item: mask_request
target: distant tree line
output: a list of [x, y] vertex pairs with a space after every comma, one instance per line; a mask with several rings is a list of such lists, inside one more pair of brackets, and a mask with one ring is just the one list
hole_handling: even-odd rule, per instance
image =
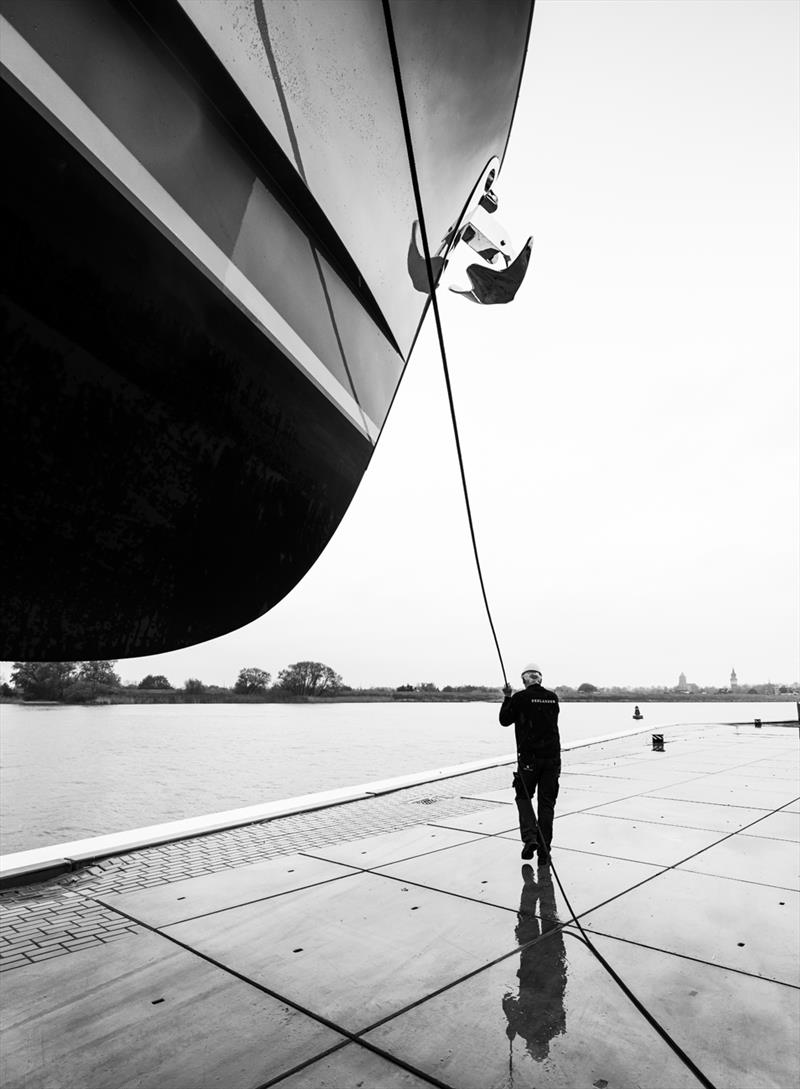
[[[242, 667], [232, 687], [210, 685], [197, 678], [187, 678], [179, 689], [174, 687], [166, 676], [149, 674], [136, 684], [123, 686], [116, 668], [117, 660], [75, 662], [14, 662], [11, 674], [11, 684], [0, 685], [0, 694], [7, 698], [74, 703], [105, 702], [177, 702], [274, 701], [338, 697], [352, 701], [387, 700], [432, 701], [494, 700], [500, 699], [500, 687], [468, 684], [438, 686], [430, 681], [402, 684], [396, 687], [353, 688], [343, 683], [341, 676], [324, 663], [307, 660], [294, 663], [280, 670], [274, 684], [268, 671], [254, 666]], [[800, 686], [767, 684], [741, 686], [732, 693], [729, 689], [693, 685], [689, 692], [673, 687], [603, 687], [585, 681], [575, 688], [563, 684], [554, 687], [561, 700], [649, 701], [743, 699], [754, 696], [796, 698], [800, 693]]]
[[330, 667], [320, 662], [308, 661], [297, 662], [281, 670], [273, 686], [270, 673], [257, 667], [242, 667], [232, 688], [209, 685], [197, 678], [186, 678], [181, 689], [175, 689], [166, 676], [149, 674], [135, 685], [123, 686], [119, 675], [115, 670], [118, 661], [67, 662], [13, 662], [10, 684], [2, 684], [2, 695], [30, 701], [66, 702], [123, 702], [125, 696], [133, 693], [150, 694], [174, 693], [195, 700], [204, 696], [220, 697], [230, 693], [242, 697], [261, 697], [271, 694], [275, 696], [306, 697], [328, 696], [351, 690], [343, 684], [341, 676]]
[[43, 700], [69, 702], [86, 702], [119, 689], [121, 685], [120, 677], [115, 671], [116, 661], [102, 661], [66, 662], [15, 662], [12, 667], [11, 682], [15, 693], [29, 700]]

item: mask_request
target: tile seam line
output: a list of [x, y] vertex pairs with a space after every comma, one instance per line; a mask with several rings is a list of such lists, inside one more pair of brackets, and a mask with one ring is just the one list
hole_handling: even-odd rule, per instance
[[[354, 867], [352, 873], [340, 874], [312, 884], [299, 886], [266, 896], [256, 898], [187, 917], [156, 925], [152, 927], [156, 932], [161, 933], [163, 928], [194, 921], [255, 904], [262, 903], [294, 893], [334, 883], [356, 875], [361, 871]], [[109, 910], [128, 918], [127, 914], [99, 899], [98, 902], [103, 903]], [[139, 920], [139, 925], [153, 925], [143, 923]], [[169, 883], [158, 887], [168, 887]], [[122, 892], [122, 897], [130, 894]]]
[[[389, 879], [402, 884], [407, 884], [440, 895], [447, 896], [518, 915], [519, 909], [500, 904], [485, 901], [461, 892], [440, 889], [416, 880], [382, 872], [379, 868], [374, 870], [366, 870], [362, 872]], [[564, 922], [559, 920], [559, 927], [563, 928], [575, 923], [579, 926], [578, 920], [587, 914], [601, 908], [667, 872], [669, 868], [663, 868], [655, 864], [645, 863], [636, 863], [640, 865], [647, 865], [657, 869], [657, 872], [646, 877], [639, 882], [629, 887], [601, 902], [577, 914], [571, 914], [570, 919]], [[536, 918], [543, 919], [534, 912]], [[586, 854], [588, 852], [574, 852]], [[392, 863], [387, 865], [396, 865]]]
[[[724, 835], [713, 843], [676, 863], [672, 864], [670, 868], [680, 865], [715, 846], [736, 835], [746, 834], [747, 830], [767, 819], [784, 811], [787, 806], [795, 804], [800, 798], [785, 803], [781, 807], [768, 811], [761, 811], [762, 815], [753, 819], [750, 823]], [[651, 824], [658, 828], [664, 825], [668, 827], [692, 827], [688, 826], [673, 825], [669, 822], [658, 822], [621, 817], [611, 814], [592, 814], [596, 816], [607, 819], [626, 820], [632, 823], [636, 820], [640, 823]], [[695, 829], [701, 831], [717, 832], [717, 829]], [[564, 850], [582, 850], [579, 848], [564, 848]], [[796, 842], [791, 840], [777, 840], [781, 842]], [[631, 800], [628, 798], [623, 798], [618, 801]], [[563, 814], [560, 816], [570, 816], [574, 814]], [[759, 837], [773, 839], [774, 837]], [[605, 804], [617, 804], [615, 802]], [[692, 803], [696, 804], [706, 804], [704, 803]], [[500, 835], [505, 833], [496, 833]]]
[[406, 1014], [431, 1000], [468, 981], [525, 950], [529, 950], [547, 939], [557, 930], [565, 930], [564, 923], [545, 932], [528, 942], [521, 944], [463, 975], [447, 983], [396, 1011], [363, 1028], [358, 1030], [357, 1037], [359, 1042], [368, 1043], [362, 1039], [364, 1035]]
[[[557, 813], [553, 816], [555, 820], [575, 814], [589, 812], [608, 805], [643, 797], [647, 798], [651, 796], [647, 791], [641, 791], [637, 793], [624, 795], [614, 799], [611, 802], [607, 801], [598, 802], [595, 804], [590, 804], [580, 809], [572, 811], [568, 813]], [[458, 830], [449, 825], [442, 824], [438, 824], [434, 827], [446, 827], [452, 830]], [[493, 835], [495, 836], [505, 834], [504, 833], [477, 833], [481, 835]], [[498, 802], [497, 805], [514, 805], [513, 801], [509, 802]], [[473, 800], [473, 798], [462, 796], [466, 800]], [[599, 816], [612, 816], [604, 814], [595, 814]], [[792, 802], [788, 802], [787, 805], [795, 804]], [[692, 803], [695, 804], [707, 804], [705, 803]], [[442, 818], [443, 821], [450, 818]], [[484, 799], [474, 799], [481, 801]]]
[[766, 813], [766, 815], [773, 815], [789, 806], [796, 804], [800, 798], [794, 798], [784, 803], [778, 809], [766, 811], [755, 806], [740, 805], [736, 805], [730, 802], [717, 802], [708, 800], [698, 801], [695, 799], [690, 799], [666, 796], [662, 797], [653, 793], [641, 795], [647, 797], [652, 797], [660, 801], [679, 801], [696, 804], [717, 806], [721, 808], [737, 808], [750, 809], [756, 812]]
[[[645, 818], [627, 817], [616, 814], [609, 814], [597, 813], [593, 815], [607, 819], [613, 819], [652, 825], [656, 827], [667, 827], [698, 831], [706, 831], [710, 832], [719, 831], [716, 829], [692, 825], [676, 824], [669, 821], [659, 821]], [[765, 816], [775, 816], [774, 812], [765, 811]], [[782, 837], [758, 837], [764, 838], [780, 840]], [[568, 816], [573, 814], [562, 814], [562, 816]], [[790, 840], [786, 841], [783, 842], [795, 842]]]
[[[602, 818], [620, 820], [645, 824], [651, 824], [657, 827], [669, 827], [697, 831], [706, 831], [713, 832], [719, 830], [695, 825], [676, 824], [670, 821], [657, 821], [646, 818], [627, 817], [616, 814], [596, 813], [594, 815]], [[747, 831], [762, 820], [776, 815], [784, 811], [783, 806], [779, 809], [771, 811], [763, 811], [763, 816], [729, 834], [742, 834], [747, 835]], [[777, 836], [761, 836], [755, 838], [766, 839], [776, 842], [796, 843], [799, 841]], [[686, 803], [702, 805], [707, 803], [691, 802]], [[558, 815], [563, 817], [573, 815], [573, 813]], [[574, 811], [578, 814], [586, 811]], [[790, 802], [785, 805], [791, 805], [796, 803]], [[618, 799], [622, 801], [630, 799]], [[494, 833], [500, 835], [504, 833]]]
[[[745, 833], [747, 829], [751, 828], [777, 813], [781, 812], [786, 806], [794, 804], [798, 799], [793, 799], [782, 806], [753, 820], [750, 824], [727, 834], [708, 846], [697, 851], [669, 867], [674, 870], [702, 854], [738, 835]], [[749, 882], [741, 878], [727, 878], [731, 880], [737, 880], [743, 883], [764, 885], [764, 882]], [[786, 886], [765, 885], [765, 887], [787, 888]], [[788, 887], [787, 891], [799, 891]]]
[[[735, 877], [705, 872], [707, 871], [687, 869], [680, 872], [713, 878], [717, 880], [724, 881], [733, 882], [747, 886], [754, 886], [760, 888], [768, 889], [796, 895], [800, 895], [800, 888], [782, 885], [777, 885], [762, 881], [754, 881], [739, 877]], [[675, 869], [678, 867], [670, 867], [670, 869]]]
[[[649, 950], [680, 959], [740, 975], [800, 992], [800, 985], [793, 984], [770, 976], [762, 976], [734, 966], [705, 960], [701, 958], [641, 942], [615, 934], [611, 934], [605, 931], [590, 929], [587, 933], [607, 938], [640, 948]], [[565, 929], [570, 929], [571, 924], [566, 924]]]
[[[359, 1039], [357, 1033], [347, 1029], [319, 1013], [316, 1013], [292, 999], [247, 976], [222, 962], [182, 941], [173, 935], [159, 930], [123, 912], [118, 912], [149, 932], [171, 943], [230, 976], [287, 1006], [345, 1038], [343, 1046], [349, 1042], [358, 1043], [391, 1062], [430, 1082], [440, 1089], [453, 1089], [453, 1087], [437, 1080], [431, 1081], [429, 1076], [405, 1063], [400, 1063], [392, 1056], [370, 1043]], [[277, 1082], [274, 1080], [259, 1084], [258, 1089], [262, 1089]], [[279, 1081], [289, 1075], [283, 1074]], [[506, 956], [513, 955], [514, 950]]]
[[707, 1089], [717, 1089], [714, 1083], [708, 1078], [659, 1021], [647, 1008], [610, 964], [594, 946], [579, 924], [580, 936], [591, 953], [604, 969], [618, 988], [628, 999], [684, 1065], [700, 1082]]
[[378, 1049], [365, 1041], [355, 1040], [346, 1040], [326, 1051], [296, 1066], [285, 1073], [258, 1085], [253, 1089], [271, 1089], [313, 1065], [320, 1060], [338, 1052], [351, 1045], [374, 1053], [413, 1074], [426, 1084], [435, 1086], [439, 1089], [453, 1089], [453, 1087], [431, 1077], [401, 1061]]
[[692, 1060], [672, 1038], [614, 970], [594, 948], [589, 940], [578, 930], [569, 929], [567, 924], [561, 924], [541, 934], [531, 941], [520, 945], [515, 949], [491, 961], [461, 978], [451, 982], [426, 996], [360, 1031], [360, 1036], [405, 1015], [412, 1010], [490, 969], [525, 950], [528, 950], [550, 939], [557, 930], [565, 931], [579, 939], [601, 965], [616, 986], [634, 1006], [684, 1065], [706, 1089], [717, 1089], [713, 1082], [704, 1075]]
[[[753, 761], [747, 761], [711, 772], [702, 772], [696, 775], [691, 775], [686, 779], [682, 779], [673, 785], [677, 786], [681, 786], [688, 782], [703, 778], [707, 778], [728, 773], [739, 769], [752, 767], [756, 763], [764, 757], [760, 757]], [[568, 775], [582, 774], [589, 777], [593, 777], [601, 779], [624, 778], [624, 776], [613, 776], [599, 772], [586, 772], [575, 771], [562, 773]], [[669, 769], [669, 764], [663, 766]]]
[[[421, 852], [379, 864], [381, 866], [387, 866], [411, 861], [418, 858], [422, 858], [449, 850], [470, 843], [474, 843], [485, 837], [483, 833], [466, 833], [471, 837], [458, 844], [450, 844], [438, 847], [430, 851]], [[332, 861], [321, 855], [315, 855], [311, 849], [301, 849], [298, 853], [302, 856], [324, 861]], [[340, 865], [347, 865], [359, 872], [372, 872], [374, 868], [356, 863], [336, 863]], [[446, 829], [448, 830], [463, 831], [459, 829]]]
[[[591, 852], [585, 849], [560, 846], [558, 850], [577, 854], [585, 855], [593, 858], [604, 858], [616, 862], [623, 862], [657, 867], [661, 874], [676, 870], [699, 855], [717, 846], [738, 833], [730, 833], [719, 840], [700, 850], [696, 853], [671, 864], [651, 862], [619, 855], [612, 855], [599, 852]], [[688, 869], [684, 872], [712, 877], [722, 880], [734, 881], [742, 884], [755, 885], [761, 887], [778, 889], [789, 892], [798, 893], [800, 889], [789, 886], [776, 885], [761, 881], [754, 881], [739, 877], [708, 873], [704, 871]], [[495, 838], [502, 838], [507, 833], [498, 833]], [[576, 918], [582, 917], [587, 912], [581, 912]], [[794, 841], [786, 841], [776, 840], [772, 842], [784, 842], [789, 843]], [[653, 878], [646, 878], [640, 885]], [[595, 910], [607, 902], [603, 904], [589, 910]], [[632, 891], [637, 885], [625, 891]]]

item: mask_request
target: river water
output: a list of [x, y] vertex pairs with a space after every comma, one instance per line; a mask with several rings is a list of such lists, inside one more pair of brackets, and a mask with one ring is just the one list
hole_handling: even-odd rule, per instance
[[[353, 785], [513, 753], [513, 732], [498, 727], [496, 703], [456, 703], [125, 705], [91, 707], [0, 705], [0, 854]], [[794, 703], [643, 703], [647, 729], [678, 723], [725, 722], [794, 718]], [[633, 728], [632, 703], [563, 703], [560, 720], [562, 744]]]

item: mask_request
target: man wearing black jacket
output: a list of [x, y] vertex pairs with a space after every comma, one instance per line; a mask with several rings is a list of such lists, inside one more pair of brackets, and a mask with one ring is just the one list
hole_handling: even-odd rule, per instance
[[[536, 664], [531, 663], [522, 670], [523, 689], [513, 694], [509, 684], [504, 687], [504, 699], [499, 714], [500, 725], [507, 727], [514, 723], [518, 765], [513, 781], [523, 844], [522, 859], [531, 859], [536, 851], [539, 865], [546, 865], [549, 861], [549, 851], [552, 838], [555, 803], [558, 795], [561, 766], [560, 736], [558, 728], [559, 702], [556, 694], [542, 687], [542, 672]], [[538, 834], [531, 798], [538, 791]]]

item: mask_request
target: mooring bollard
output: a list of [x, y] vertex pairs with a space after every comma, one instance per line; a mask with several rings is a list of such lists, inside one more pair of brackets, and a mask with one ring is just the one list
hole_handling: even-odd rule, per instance
[[762, 721], [759, 717], [754, 720], [754, 724], [755, 728], [762, 728]]
[[664, 752], [664, 741], [663, 734], [652, 734], [652, 750], [656, 752]]

